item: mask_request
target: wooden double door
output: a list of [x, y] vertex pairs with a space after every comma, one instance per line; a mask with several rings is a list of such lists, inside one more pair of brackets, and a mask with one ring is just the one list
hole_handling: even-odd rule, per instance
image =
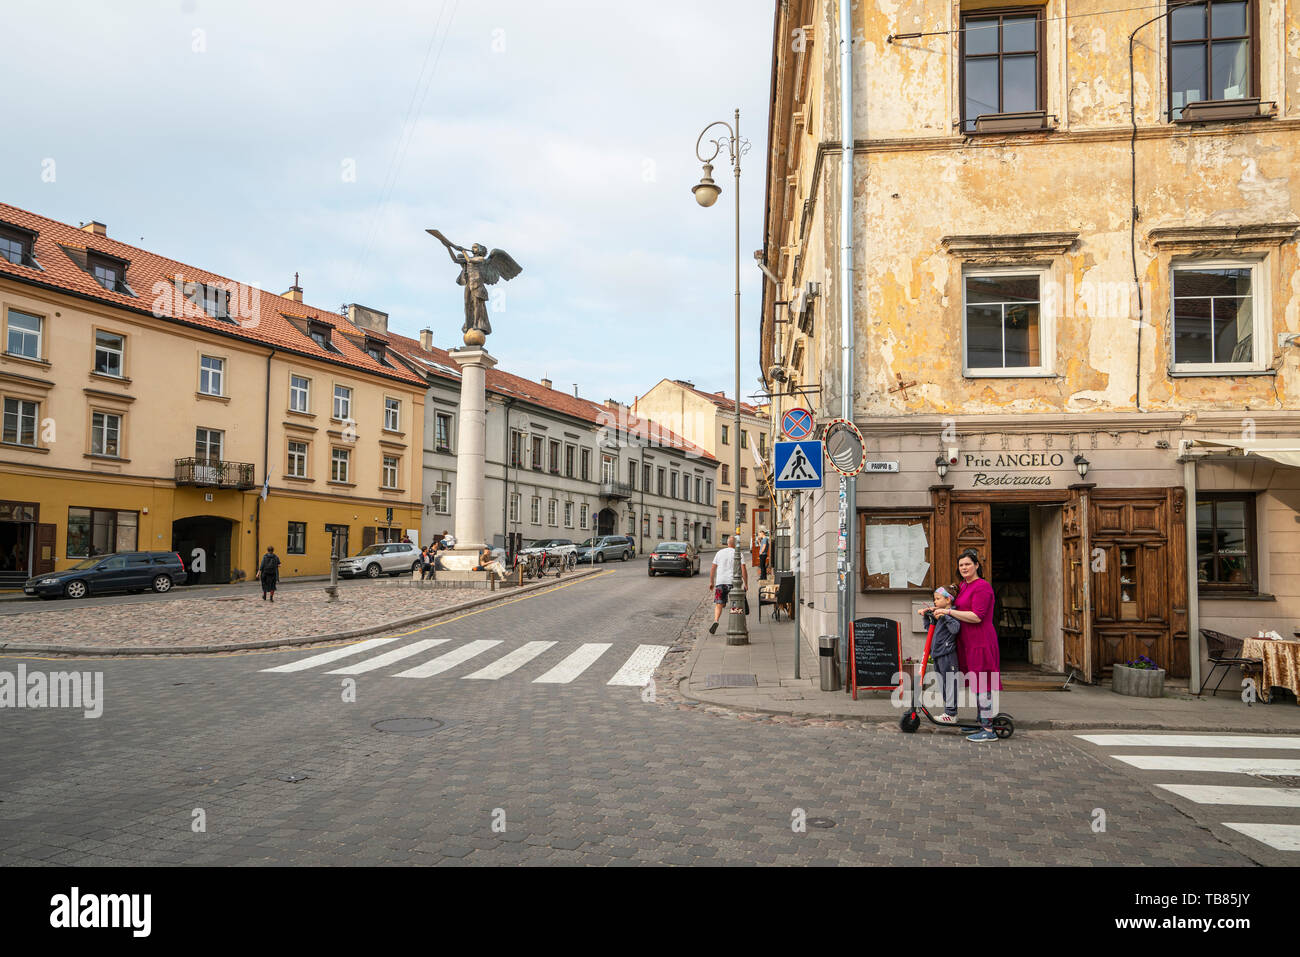
[[1175, 677], [1189, 676], [1189, 650], [1187, 626], [1186, 514], [1183, 488], [1110, 489], [1076, 486], [1067, 490], [1020, 493], [938, 493], [937, 516], [947, 515], [945, 542], [936, 541], [936, 582], [956, 579], [955, 556], [971, 547], [981, 556], [986, 573], [992, 568], [992, 504], [1023, 503], [1060, 506], [1061, 555], [1043, 555], [1044, 563], [1061, 561], [1061, 638], [1065, 666], [1089, 683], [1109, 675], [1113, 665], [1146, 656]]

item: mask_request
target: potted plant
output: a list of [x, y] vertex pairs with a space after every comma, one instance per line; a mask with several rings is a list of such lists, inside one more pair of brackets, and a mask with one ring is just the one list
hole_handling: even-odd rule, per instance
[[1141, 656], [1124, 664], [1116, 662], [1113, 667], [1112, 682], [1112, 690], [1117, 693], [1131, 696], [1155, 698], [1163, 696], [1165, 671], [1147, 656]]

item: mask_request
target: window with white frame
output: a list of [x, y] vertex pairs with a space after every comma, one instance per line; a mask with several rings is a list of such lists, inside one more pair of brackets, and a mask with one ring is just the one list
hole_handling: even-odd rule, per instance
[[964, 374], [968, 376], [1008, 376], [1040, 375], [1050, 373], [1050, 339], [1041, 301], [1041, 271], [1007, 269], [969, 270], [964, 276], [963, 305]]
[[399, 471], [400, 462], [398, 457], [397, 456], [382, 456], [382, 487], [388, 489], [394, 489], [398, 488]]
[[95, 411], [92, 415], [90, 454], [116, 457], [119, 456], [122, 416], [115, 414]]
[[220, 396], [224, 395], [224, 359], [210, 356], [201, 356], [201, 362], [199, 392], [206, 395]]
[[306, 377], [290, 375], [290, 410], [294, 412], [309, 413], [310, 386], [310, 380]]
[[579, 506], [579, 527], [582, 529], [588, 529], [589, 525], [589, 507], [585, 502]]
[[510, 436], [510, 467], [518, 469], [524, 467], [523, 452], [523, 433], [519, 430], [515, 429], [511, 429]]
[[705, 497], [704, 504], [711, 506], [713, 505], [713, 483], [711, 479], [705, 479]]
[[573, 519], [574, 503], [570, 501], [566, 501], [564, 504], [564, 527], [569, 528], [573, 528]]
[[333, 418], [342, 421], [351, 420], [352, 394], [352, 388], [335, 384], [333, 396]]
[[650, 536], [651, 526], [651, 520], [648, 513], [643, 515], [642, 520], [642, 526], [643, 534], [646, 538]]
[[446, 481], [439, 481], [435, 483], [435, 490], [432, 497], [432, 503], [435, 514], [450, 514], [450, 482]]
[[300, 478], [307, 478], [308, 443], [299, 441], [288, 441], [287, 446], [287, 456], [288, 476]]
[[386, 397], [384, 401], [384, 423], [383, 428], [388, 431], [396, 432], [400, 431], [400, 413], [401, 403], [399, 399]]
[[547, 511], [547, 523], [549, 526], [558, 527], [558, 500], [553, 498], [548, 500]]
[[3, 416], [3, 439], [4, 443], [36, 447], [37, 424], [39, 416], [39, 406], [37, 402], [7, 397], [4, 399]]
[[1230, 261], [1202, 261], [1174, 264], [1172, 271], [1173, 360], [1175, 372], [1216, 374], [1263, 370], [1271, 357], [1268, 339], [1266, 304], [1260, 300], [1267, 287], [1262, 277], [1264, 262]]
[[332, 450], [331, 467], [331, 481], [341, 483], [348, 483], [350, 472], [350, 450], [336, 448]]
[[509, 521], [517, 524], [520, 520], [521, 496], [519, 493], [511, 493], [509, 501]]
[[602, 483], [611, 483], [616, 481], [616, 463], [614, 458], [608, 455], [601, 454], [601, 479]]
[[202, 465], [215, 466], [224, 458], [224, 431], [199, 427], [196, 432], [195, 460]]
[[541, 525], [541, 498], [538, 496], [532, 496], [530, 504], [530, 523], [533, 525]]
[[95, 348], [94, 371], [98, 374], [116, 377], [123, 377], [124, 335], [99, 330], [95, 331]]
[[437, 412], [435, 416], [435, 450], [441, 452], [450, 452], [452, 448], [451, 444], [452, 418], [451, 413]]
[[43, 318], [10, 308], [8, 312], [6, 350], [8, 354], [37, 360], [41, 359], [42, 333]]
[[580, 455], [580, 477], [582, 481], [590, 481], [591, 471], [591, 449], [583, 448]]

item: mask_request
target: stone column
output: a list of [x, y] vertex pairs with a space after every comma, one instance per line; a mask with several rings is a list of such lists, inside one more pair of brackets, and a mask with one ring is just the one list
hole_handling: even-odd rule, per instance
[[485, 381], [486, 371], [498, 363], [482, 346], [468, 346], [450, 352], [451, 357], [461, 367], [462, 375], [458, 437], [455, 519], [456, 548], [445, 555], [444, 562], [449, 569], [472, 569], [477, 563], [480, 550], [485, 544], [485, 479], [486, 411]]

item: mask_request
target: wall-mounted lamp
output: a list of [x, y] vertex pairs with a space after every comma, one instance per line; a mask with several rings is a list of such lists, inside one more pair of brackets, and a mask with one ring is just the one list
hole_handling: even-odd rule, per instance
[[949, 465], [948, 460], [942, 456], [938, 456], [935, 461], [935, 465], [940, 481], [944, 480], [948, 471]]
[[1077, 469], [1081, 479], [1086, 478], [1090, 463], [1082, 454], [1077, 454], [1073, 461]]

